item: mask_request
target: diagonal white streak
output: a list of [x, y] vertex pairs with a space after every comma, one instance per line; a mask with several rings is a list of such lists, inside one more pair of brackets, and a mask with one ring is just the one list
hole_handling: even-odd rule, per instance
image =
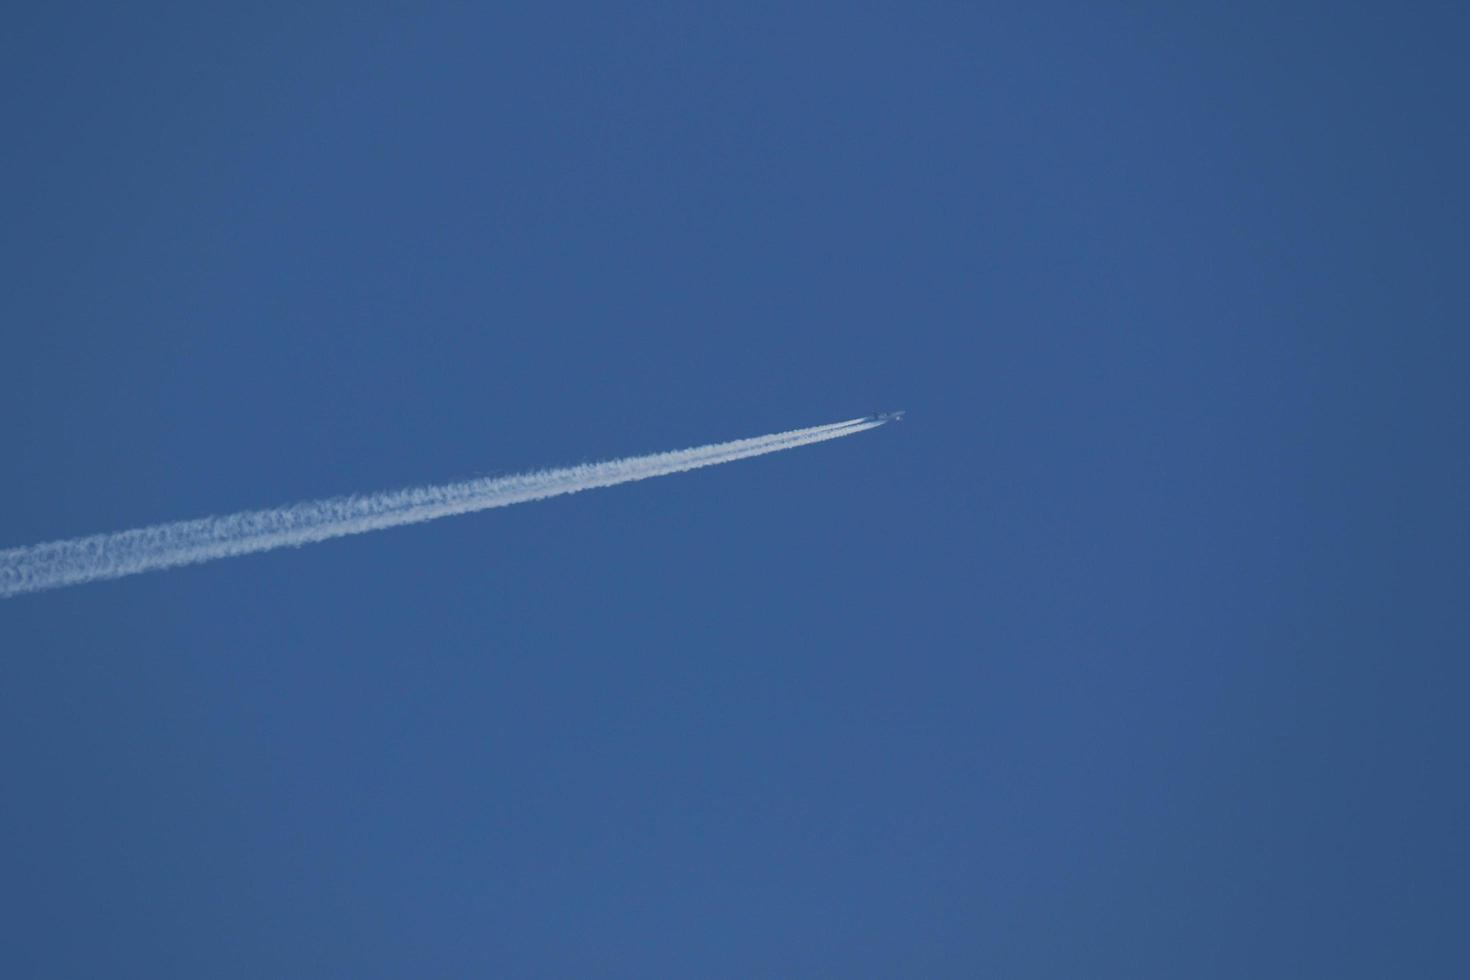
[[279, 508], [149, 526], [136, 529], [0, 550], [0, 598], [289, 546], [298, 546], [333, 538], [667, 475], [839, 438], [883, 425], [880, 421], [858, 419], [681, 450], [502, 477], [299, 503]]

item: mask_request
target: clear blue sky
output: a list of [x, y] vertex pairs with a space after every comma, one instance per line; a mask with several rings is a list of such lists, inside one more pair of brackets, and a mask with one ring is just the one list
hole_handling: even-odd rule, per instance
[[1, 28], [0, 547], [298, 500], [693, 445], [904, 407], [908, 421], [850, 439], [647, 484], [0, 603], [0, 973], [7, 977], [901, 976], [1465, 977], [1467, 848], [1467, 312], [1470, 19], [1463, 4], [695, 4], [310, 4], [32, 4]]

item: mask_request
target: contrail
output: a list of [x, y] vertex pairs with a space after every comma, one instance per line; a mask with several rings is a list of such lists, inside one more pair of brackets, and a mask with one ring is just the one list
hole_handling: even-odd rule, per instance
[[155, 525], [136, 529], [0, 550], [0, 598], [329, 539], [687, 471], [847, 436], [883, 425], [887, 417], [869, 417], [699, 447], [497, 478], [486, 478], [381, 493], [304, 502], [278, 508]]

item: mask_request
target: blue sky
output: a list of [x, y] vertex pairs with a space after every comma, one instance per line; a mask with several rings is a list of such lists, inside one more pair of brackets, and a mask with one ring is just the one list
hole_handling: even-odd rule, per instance
[[10, 600], [0, 604], [1, 970], [6, 976], [1302, 976], [1464, 976], [1465, 786], [1467, 240], [1466, 13], [1460, 5], [937, 4], [40, 6], [0, 30], [1, 192], [1, 547], [313, 498], [664, 450], [906, 407], [903, 426], [692, 474], [314, 546]]

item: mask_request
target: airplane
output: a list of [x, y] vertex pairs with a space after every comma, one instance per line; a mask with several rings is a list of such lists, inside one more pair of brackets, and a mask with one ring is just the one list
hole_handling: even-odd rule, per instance
[[876, 413], [870, 417], [872, 421], [878, 422], [901, 421], [907, 410], [897, 410], [890, 412]]

